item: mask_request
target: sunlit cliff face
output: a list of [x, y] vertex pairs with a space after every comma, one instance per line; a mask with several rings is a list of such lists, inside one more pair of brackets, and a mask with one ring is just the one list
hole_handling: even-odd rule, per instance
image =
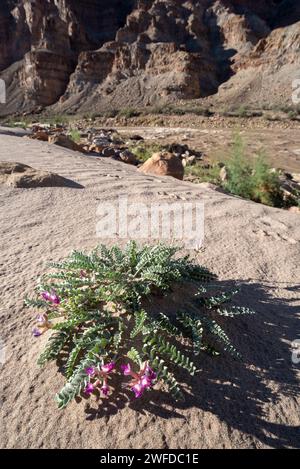
[[[7, 112], [18, 112], [21, 104], [27, 110], [63, 102], [66, 110], [78, 110], [98, 103], [100, 107], [137, 106], [155, 105], [162, 100], [170, 101], [179, 99], [202, 98], [218, 93], [220, 86], [242, 70], [261, 64], [271, 69], [276, 64], [295, 64], [298, 59], [289, 52], [297, 49], [299, 36], [296, 22], [300, 20], [300, 4], [298, 0], [261, 0], [257, 2], [249, 0], [149, 0], [2, 0], [0, 14], [0, 77], [7, 82], [8, 98]], [[277, 35], [278, 25], [283, 27]]]

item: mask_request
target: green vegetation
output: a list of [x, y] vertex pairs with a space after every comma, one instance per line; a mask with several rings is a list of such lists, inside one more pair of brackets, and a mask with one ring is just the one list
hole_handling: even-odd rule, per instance
[[226, 160], [226, 177], [222, 181], [220, 174], [220, 165], [217, 164], [209, 168], [205, 168], [199, 164], [186, 168], [186, 174], [198, 178], [199, 182], [210, 182], [220, 186], [231, 194], [260, 203], [270, 206], [281, 208], [287, 208], [293, 205], [299, 204], [299, 196], [296, 192], [289, 197], [285, 196], [281, 188], [280, 176], [280, 172], [273, 169], [269, 166], [263, 153], [258, 154], [254, 160], [250, 160], [246, 155], [245, 146], [241, 137], [237, 135], [234, 140], [231, 153]]
[[209, 182], [218, 185], [220, 184], [219, 176], [220, 174], [220, 168], [218, 165], [208, 166], [204, 166], [201, 164], [197, 163], [194, 165], [185, 167], [185, 172], [186, 176], [192, 176], [198, 179], [198, 182]]
[[69, 133], [70, 137], [74, 142], [78, 144], [81, 140], [81, 136], [80, 132], [76, 129], [71, 129], [71, 131]]
[[271, 206], [282, 207], [284, 206], [283, 194], [280, 188], [280, 181], [278, 172], [273, 172], [267, 163], [263, 154], [259, 154], [254, 163], [249, 161], [245, 154], [245, 146], [240, 136], [237, 136], [234, 142], [231, 155], [226, 166], [228, 174], [227, 180], [223, 183], [223, 187], [229, 192], [238, 196]]
[[141, 115], [141, 111], [135, 109], [129, 108], [123, 108], [125, 109], [121, 109], [118, 113], [119, 118], [120, 117], [124, 117], [129, 119], [130, 118], [138, 117]]
[[[36, 338], [46, 331], [52, 331], [49, 341], [39, 360], [41, 367], [50, 361], [59, 361], [67, 380], [65, 385], [56, 397], [59, 408], [64, 408], [74, 398], [83, 392], [87, 395], [98, 392], [107, 397], [111, 392], [109, 382], [111, 373], [121, 370], [125, 376], [131, 376], [134, 380], [127, 385], [139, 398], [157, 382], [162, 383], [177, 400], [184, 396], [176, 377], [178, 367], [185, 371], [184, 379], [197, 373], [205, 352], [216, 357], [222, 349], [237, 359], [241, 359], [241, 355], [232, 344], [225, 330], [219, 325], [218, 318], [234, 318], [239, 315], [254, 314], [250, 309], [230, 305], [231, 299], [238, 291], [227, 292], [216, 284], [216, 277], [205, 268], [193, 263], [188, 257], [178, 257], [176, 248], [161, 245], [138, 247], [134, 241], [123, 250], [116, 246], [109, 249], [104, 246], [97, 247], [91, 254], [75, 252], [63, 262], [52, 265], [53, 271], [43, 277], [36, 290], [36, 299], [26, 301], [27, 306], [43, 311], [33, 332]], [[185, 289], [180, 311], [166, 312], [161, 309], [155, 309], [155, 298], [164, 295], [167, 303], [174, 286]]]
[[28, 117], [16, 118], [11, 117], [7, 119], [4, 119], [0, 122], [4, 125], [8, 127], [15, 128], [21, 128], [26, 129], [31, 123], [31, 121]]
[[208, 117], [214, 114], [213, 113], [213, 112], [208, 109], [193, 105], [194, 106], [184, 106], [167, 105], [163, 106], [158, 106], [151, 108], [149, 108], [145, 113], [152, 114], [177, 115], [182, 116], [187, 114], [191, 114]]
[[244, 105], [243, 105], [239, 107], [230, 107], [229, 109], [225, 109], [221, 110], [221, 114], [225, 117], [247, 118], [259, 117], [263, 116], [263, 112], [264, 111], [251, 109]]
[[2, 120], [4, 124], [10, 127], [19, 127], [28, 128], [28, 126], [37, 123], [47, 124], [53, 126], [63, 126], [67, 125], [74, 119], [70, 116], [64, 115], [42, 116], [32, 115], [27, 116], [13, 117]]
[[129, 147], [130, 151], [136, 156], [141, 163], [143, 163], [153, 156], [153, 154], [158, 152], [163, 151], [164, 147], [162, 145], [155, 143], [150, 143], [142, 142], [138, 144], [131, 144]]

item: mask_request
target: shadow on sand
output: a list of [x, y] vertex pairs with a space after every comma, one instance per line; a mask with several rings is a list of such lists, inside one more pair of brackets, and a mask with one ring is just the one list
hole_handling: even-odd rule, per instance
[[84, 186], [72, 180], [65, 178], [63, 178], [63, 182], [62, 186], [65, 187], [75, 189], [84, 189]]
[[[86, 408], [87, 419], [93, 419], [112, 416], [127, 405], [139, 413], [151, 413], [163, 419], [181, 418], [184, 424], [188, 424], [185, 410], [199, 409], [205, 412], [211, 412], [233, 429], [255, 437], [261, 444], [276, 448], [293, 447], [300, 448], [300, 428], [281, 423], [270, 423], [265, 412], [265, 406], [276, 405], [284, 395], [291, 399], [299, 394], [299, 382], [296, 375], [296, 367], [292, 364], [290, 342], [296, 339], [299, 328], [299, 319], [296, 307], [290, 305], [285, 301], [272, 297], [272, 293], [268, 286], [263, 287], [257, 283], [240, 284], [241, 290], [237, 303], [253, 308], [258, 312], [255, 316], [227, 319], [223, 326], [236, 346], [243, 355], [243, 362], [237, 362], [225, 355], [215, 358], [203, 355], [197, 359], [201, 372], [193, 378], [183, 374], [177, 374], [178, 379], [189, 383], [184, 402], [174, 402], [168, 393], [154, 390], [139, 400], [133, 400], [131, 393], [126, 390], [114, 393], [109, 400], [99, 401], [99, 409]], [[285, 288], [300, 291], [300, 285], [291, 285]], [[232, 287], [232, 282], [219, 282], [227, 288]]]

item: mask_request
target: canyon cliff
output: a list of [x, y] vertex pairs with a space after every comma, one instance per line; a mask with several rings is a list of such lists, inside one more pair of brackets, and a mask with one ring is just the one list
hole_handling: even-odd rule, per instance
[[5, 81], [7, 88], [7, 104], [0, 107], [0, 113], [5, 114], [35, 110], [50, 106], [61, 112], [86, 112], [114, 108], [151, 106], [183, 99], [212, 99], [220, 104], [229, 103], [260, 105], [291, 104], [292, 81], [300, 76], [300, 3], [296, 0], [262, 0], [255, 2], [247, 0], [53, 0], [1, 0], [0, 21], [0, 77]]

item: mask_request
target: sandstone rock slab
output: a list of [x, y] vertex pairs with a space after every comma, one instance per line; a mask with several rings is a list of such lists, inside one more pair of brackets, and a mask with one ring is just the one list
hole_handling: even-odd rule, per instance
[[33, 168], [22, 163], [0, 162], [0, 183], [9, 187], [18, 188], [26, 188], [49, 187], [62, 187], [68, 185], [68, 181], [64, 178], [54, 173], [42, 171]]
[[171, 153], [167, 152], [157, 152], [139, 168], [139, 171], [145, 174], [150, 174], [160, 176], [170, 176], [183, 181], [184, 173], [184, 167], [180, 158]]

